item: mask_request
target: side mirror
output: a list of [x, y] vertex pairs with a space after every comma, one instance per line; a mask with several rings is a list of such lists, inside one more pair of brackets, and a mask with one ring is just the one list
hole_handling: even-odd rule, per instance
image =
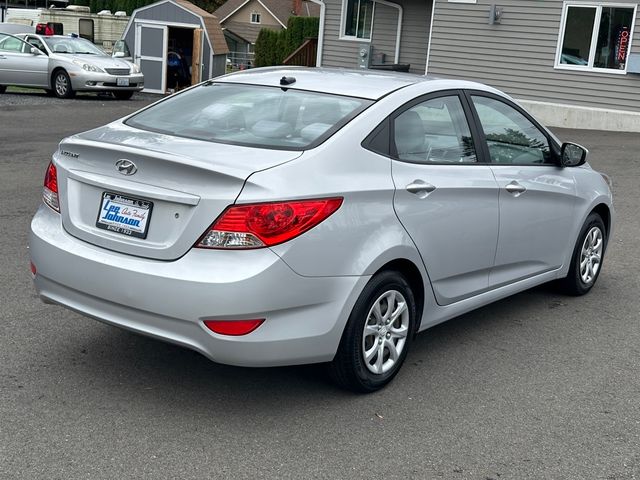
[[35, 47], [31, 47], [30, 49], [30, 53], [33, 55], [40, 55], [42, 54], [39, 49]]
[[585, 163], [588, 152], [587, 149], [577, 144], [569, 142], [564, 142], [561, 148], [560, 159], [560, 163], [562, 167], [574, 167], [579, 166]]
[[125, 56], [125, 52], [121, 51], [117, 51], [112, 54], [113, 59], [114, 58], [124, 58]]

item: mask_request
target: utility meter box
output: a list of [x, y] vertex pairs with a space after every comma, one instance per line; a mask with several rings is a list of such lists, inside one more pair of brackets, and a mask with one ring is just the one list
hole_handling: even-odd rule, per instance
[[372, 50], [372, 46], [369, 44], [360, 44], [358, 48], [358, 67], [365, 69], [369, 68], [371, 64]]

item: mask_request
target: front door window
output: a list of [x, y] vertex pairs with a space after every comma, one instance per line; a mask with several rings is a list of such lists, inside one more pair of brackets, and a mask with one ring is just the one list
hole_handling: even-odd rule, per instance
[[527, 118], [512, 106], [493, 98], [482, 96], [472, 95], [472, 100], [476, 110], [487, 141], [491, 162], [502, 164], [543, 164], [551, 161], [549, 142], [546, 136]]

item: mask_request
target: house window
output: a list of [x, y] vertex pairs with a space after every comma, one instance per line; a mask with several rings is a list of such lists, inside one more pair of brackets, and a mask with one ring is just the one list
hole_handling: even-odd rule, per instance
[[631, 7], [611, 4], [566, 4], [564, 10], [559, 46], [556, 61], [556, 67], [577, 70], [605, 70], [609, 72], [626, 73], [627, 60], [629, 53], [636, 12], [635, 6]]
[[344, 0], [343, 15], [343, 36], [358, 39], [370, 40], [372, 28], [373, 18], [374, 2], [370, 0]]
[[261, 22], [261, 17], [260, 13], [254, 13], [251, 13], [251, 18], [250, 22], [256, 24], [262, 23]]

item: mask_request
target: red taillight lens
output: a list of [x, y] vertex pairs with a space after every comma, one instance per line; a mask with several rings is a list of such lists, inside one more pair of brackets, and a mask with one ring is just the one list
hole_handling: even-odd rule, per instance
[[237, 336], [245, 335], [250, 333], [257, 329], [264, 321], [264, 319], [257, 319], [253, 320], [205, 320], [204, 323], [207, 328], [216, 333], [224, 335]]
[[298, 201], [229, 206], [207, 232], [196, 246], [203, 248], [257, 248], [276, 245], [292, 239], [321, 223], [338, 209], [342, 205], [343, 198], [333, 198]]
[[44, 181], [43, 194], [42, 194], [44, 203], [57, 212], [60, 212], [58, 192], [57, 171], [55, 167], [51, 161], [47, 168]]
[[30, 265], [30, 267], [32, 275], [35, 276], [37, 272], [37, 270], [35, 265], [31, 260]]

